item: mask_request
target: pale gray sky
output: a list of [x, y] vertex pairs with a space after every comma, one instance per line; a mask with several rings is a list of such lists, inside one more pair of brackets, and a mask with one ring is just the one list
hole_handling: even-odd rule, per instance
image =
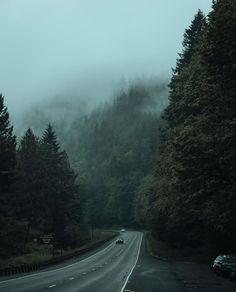
[[207, 14], [210, 10], [212, 0], [0, 0], [0, 92], [4, 94], [6, 103], [13, 118], [39, 101], [53, 97], [61, 92], [78, 90], [85, 96], [89, 98], [100, 98], [111, 93], [113, 88], [123, 79], [135, 78], [135, 76], [170, 76], [171, 68], [175, 66], [177, 53], [181, 51], [184, 30], [189, 26], [192, 19], [198, 8]]

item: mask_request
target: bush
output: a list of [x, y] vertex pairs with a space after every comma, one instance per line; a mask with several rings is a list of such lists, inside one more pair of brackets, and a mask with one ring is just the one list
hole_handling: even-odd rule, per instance
[[84, 244], [88, 241], [89, 237], [89, 235], [87, 229], [77, 225], [72, 224], [65, 227], [64, 232], [59, 235], [61, 236], [57, 236], [57, 241], [54, 246], [57, 248], [66, 248], [70, 247], [71, 248], [75, 248], [80, 246]]
[[18, 255], [24, 253], [25, 243], [25, 238], [27, 229], [27, 225], [26, 222], [22, 221], [17, 221], [16, 219], [9, 217], [11, 218], [0, 218], [0, 227], [1, 225], [0, 234], [0, 257], [3, 258], [8, 258], [9, 256]]

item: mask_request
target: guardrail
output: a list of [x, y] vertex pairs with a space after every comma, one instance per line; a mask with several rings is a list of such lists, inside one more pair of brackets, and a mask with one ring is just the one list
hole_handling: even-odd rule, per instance
[[101, 246], [102, 245], [116, 237], [119, 233], [114, 233], [114, 234], [107, 238], [100, 241], [96, 242], [90, 246], [77, 251], [73, 253], [62, 256], [56, 257], [49, 260], [34, 264], [26, 264], [18, 266], [0, 269], [0, 277], [14, 275], [12, 274], [25, 273], [30, 272], [45, 268], [52, 265], [63, 262], [64, 261], [83, 254]]

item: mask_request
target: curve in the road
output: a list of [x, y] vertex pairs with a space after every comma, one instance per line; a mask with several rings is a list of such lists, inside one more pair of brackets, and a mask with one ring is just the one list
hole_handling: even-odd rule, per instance
[[117, 245], [113, 242], [103, 249], [88, 257], [63, 267], [41, 272], [37, 272], [26, 276], [0, 281], [0, 291], [14, 292], [39, 291], [48, 291], [48, 289], [60, 292], [70, 291], [71, 292], [83, 291], [90, 292], [111, 292], [118, 292], [123, 291], [126, 284], [137, 262], [142, 239], [142, 233], [128, 231], [123, 234], [125, 245]]

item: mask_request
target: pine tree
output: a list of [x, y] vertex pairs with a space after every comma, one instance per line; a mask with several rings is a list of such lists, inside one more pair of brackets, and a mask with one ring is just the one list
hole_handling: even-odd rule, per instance
[[205, 16], [201, 10], [198, 10], [198, 11], [193, 20], [189, 28], [185, 30], [184, 37], [184, 39], [182, 43], [183, 47], [183, 52], [179, 53], [179, 57], [177, 60], [176, 68], [174, 69], [174, 73], [176, 74], [180, 74], [183, 68], [190, 63], [192, 57], [196, 49], [197, 45], [199, 41], [199, 37], [204, 29], [204, 28], [206, 24]]
[[208, 136], [207, 152], [208, 156], [207, 160], [209, 169], [207, 178], [208, 186], [208, 198], [206, 204], [206, 217], [209, 237], [212, 242], [217, 236], [223, 249], [232, 247], [236, 241], [236, 237], [234, 231], [234, 227], [236, 219], [234, 206], [236, 203], [235, 193], [236, 187], [236, 146], [236, 102], [235, 98], [236, 94], [236, 13], [236, 2], [232, 0], [219, 0], [214, 2], [212, 11], [209, 15], [209, 22], [203, 44], [201, 48], [201, 52], [203, 56], [203, 65], [206, 72], [206, 77], [203, 81], [203, 85], [204, 91], [201, 99], [204, 107], [205, 126], [202, 131]]
[[173, 75], [169, 85], [170, 91], [170, 95], [169, 97], [170, 103], [165, 112], [164, 117], [170, 127], [174, 127], [184, 122], [189, 116], [198, 114], [200, 110], [198, 98], [201, 90], [201, 82], [204, 77], [201, 62], [201, 57], [199, 51], [199, 45], [206, 27], [206, 22], [204, 14], [199, 10], [195, 16], [189, 28], [185, 31], [183, 43], [183, 52], [179, 54], [180, 58], [177, 61], [176, 67], [173, 71]]
[[65, 229], [68, 224], [77, 224], [81, 222], [81, 216], [82, 218], [80, 200], [78, 194], [78, 190], [75, 183], [75, 179], [76, 177], [73, 171], [70, 167], [69, 161], [65, 151], [61, 151], [57, 139], [56, 135], [50, 123], [44, 132], [41, 143], [42, 159], [42, 164], [44, 168], [44, 172], [41, 177], [41, 187], [44, 194], [45, 208], [45, 221], [44, 232], [52, 232], [56, 234], [56, 241], [61, 245], [66, 244]]
[[13, 204], [13, 195], [14, 191], [13, 188], [15, 179], [16, 157], [16, 138], [13, 133], [13, 128], [10, 124], [9, 115], [8, 111], [4, 104], [4, 98], [0, 93], [0, 257], [4, 257], [18, 253], [21, 248], [22, 240], [21, 235], [21, 231], [23, 231], [24, 227], [21, 223], [16, 221], [13, 216], [14, 215]]
[[4, 98], [0, 93], [0, 189], [1, 211], [2, 215], [6, 210], [6, 206], [8, 199], [7, 192], [8, 194], [11, 190], [15, 174], [16, 160], [16, 138], [13, 133], [13, 128], [10, 124], [9, 115], [8, 111], [4, 104]]
[[196, 189], [199, 184], [198, 161], [197, 142], [194, 132], [198, 133], [195, 128], [195, 119], [203, 111], [199, 99], [202, 91], [201, 84], [202, 77], [204, 73], [201, 62], [201, 56], [199, 48], [206, 26], [205, 16], [199, 10], [189, 28], [185, 31], [183, 45], [183, 52], [177, 62], [170, 85], [170, 103], [165, 112], [164, 117], [167, 122], [166, 127], [162, 134], [163, 140], [161, 145], [153, 175], [157, 179], [155, 195], [150, 194], [150, 200], [156, 201], [151, 208], [153, 215], [156, 230], [162, 238], [174, 243], [178, 246], [200, 244], [202, 235], [199, 231], [202, 225], [199, 213], [199, 208], [201, 208], [200, 199], [198, 195], [199, 205], [193, 206], [193, 199], [196, 195]]
[[165, 115], [168, 125], [164, 133], [164, 139], [154, 172], [157, 182], [155, 199], [156, 203], [154, 209], [156, 216], [155, 228], [167, 241], [176, 243], [178, 247], [189, 245], [213, 244], [219, 249], [231, 252], [236, 241], [234, 227], [236, 219], [235, 215], [236, 147], [236, 119], [236, 104], [235, 100], [236, 88], [235, 68], [236, 58], [235, 51], [236, 33], [236, 2], [229, 0], [219, 0], [214, 2], [213, 9], [208, 18], [208, 22], [204, 25], [197, 42], [194, 46], [191, 58], [183, 59], [178, 63], [170, 85], [170, 104], [167, 109]]
[[27, 220], [27, 233], [25, 237], [25, 241], [27, 242], [29, 233], [31, 227], [40, 228], [40, 225], [36, 224], [39, 223], [41, 219], [43, 210], [42, 209], [42, 199], [40, 189], [40, 170], [41, 160], [39, 148], [39, 139], [34, 135], [33, 131], [29, 128], [21, 139], [19, 147], [17, 153], [17, 169], [16, 192], [15, 204], [16, 206], [16, 213], [18, 218]]

